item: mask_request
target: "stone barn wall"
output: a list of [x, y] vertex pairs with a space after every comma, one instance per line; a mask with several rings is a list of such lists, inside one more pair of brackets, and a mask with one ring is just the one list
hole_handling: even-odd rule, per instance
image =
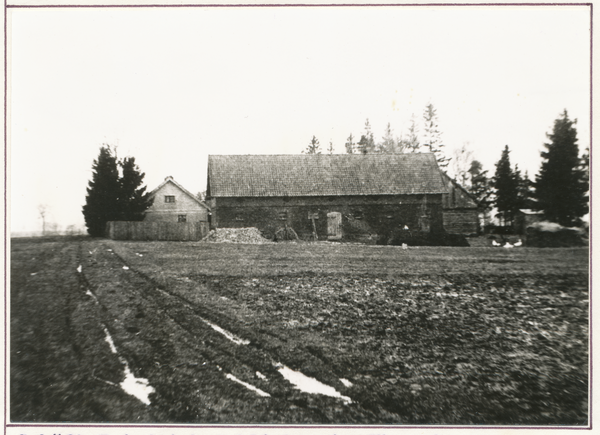
[[257, 227], [267, 237], [272, 237], [277, 230], [286, 226], [293, 228], [301, 239], [311, 239], [315, 229], [319, 240], [328, 240], [327, 213], [337, 212], [342, 214], [342, 240], [351, 241], [375, 242], [387, 238], [395, 230], [408, 226], [411, 231], [421, 231], [434, 233], [443, 231], [443, 222], [441, 194], [425, 195], [342, 196], [288, 197], [240, 197], [236, 198], [228, 197], [213, 198], [209, 206], [213, 209], [211, 227], [230, 228]]

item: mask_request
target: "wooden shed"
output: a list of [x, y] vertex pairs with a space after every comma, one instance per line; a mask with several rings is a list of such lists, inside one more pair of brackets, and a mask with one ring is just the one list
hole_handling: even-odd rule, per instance
[[207, 202], [212, 212], [211, 227], [258, 227], [268, 238], [281, 228], [292, 227], [301, 238], [311, 239], [376, 241], [398, 229], [407, 227], [416, 232], [434, 233], [443, 231], [442, 194], [447, 192], [434, 155], [429, 153], [387, 155], [381, 154], [356, 155], [352, 154], [328, 155], [210, 155], [208, 162]]
[[474, 235], [478, 234], [480, 229], [479, 222], [479, 215], [481, 211], [476, 200], [457, 182], [441, 170], [442, 177], [448, 193], [443, 194], [442, 200], [443, 204], [443, 216], [444, 228], [447, 233], [467, 235]]

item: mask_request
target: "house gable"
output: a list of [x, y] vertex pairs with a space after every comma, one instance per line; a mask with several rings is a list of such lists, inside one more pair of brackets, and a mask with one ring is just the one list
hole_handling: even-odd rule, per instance
[[167, 177], [159, 186], [150, 193], [150, 197], [154, 199], [153, 205], [146, 212], [145, 221], [193, 222], [200, 221], [207, 221], [210, 208], [178, 183], [171, 177]]

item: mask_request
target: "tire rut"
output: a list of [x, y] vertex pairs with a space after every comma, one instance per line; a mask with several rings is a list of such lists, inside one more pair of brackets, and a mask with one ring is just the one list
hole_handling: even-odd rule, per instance
[[[148, 360], [154, 351], [143, 351], [144, 344], [130, 344], [134, 341], [144, 341], [148, 347], [159, 351], [164, 344], [159, 337], [153, 337], [157, 331], [157, 318], [152, 322], [141, 322], [131, 331], [140, 331], [132, 337], [132, 333], [120, 326], [113, 337], [127, 357], [156, 388], [158, 397], [162, 394], [174, 401], [173, 393], [165, 392], [163, 378], [178, 378], [180, 370], [189, 383], [194, 380], [195, 374], [211, 374], [213, 381], [220, 385], [221, 392], [227, 393], [225, 400], [232, 400], [237, 406], [253, 408], [252, 413], [256, 414], [256, 405], [247, 402], [260, 402], [262, 408], [258, 415], [263, 421], [288, 421], [285, 416], [293, 413], [296, 419], [300, 415], [309, 421], [328, 421], [314, 402], [331, 403], [334, 399], [313, 395], [308, 397], [284, 379], [276, 365], [279, 361], [277, 349], [288, 345], [284, 342], [276, 343], [265, 347], [256, 333], [240, 333], [246, 329], [238, 326], [234, 335], [252, 337], [247, 344], [237, 344], [210, 325], [217, 316], [214, 312], [199, 307], [181, 295], [159, 287], [154, 279], [130, 266], [123, 258], [113, 251], [107, 254], [107, 244], [101, 243], [102, 258], [95, 262], [112, 269], [122, 282], [124, 292], [131, 296], [130, 301], [143, 307], [144, 314], [140, 316], [142, 320], [155, 316], [162, 317], [180, 330], [177, 340], [170, 343], [173, 347], [172, 353], [178, 355], [170, 359], [164, 354], [153, 364]], [[198, 406], [193, 399], [198, 392], [189, 391], [178, 398], [182, 403], [178, 406], [190, 412], [181, 413], [183, 409], [173, 410], [173, 405], [157, 398], [156, 403], [168, 408], [165, 413], [177, 421], [184, 419], [219, 419], [212, 406]], [[275, 400], [260, 398], [255, 392], [226, 378], [226, 374], [266, 392]], [[360, 409], [359, 414], [364, 415], [366, 411], [356, 403], [351, 407]], [[97, 295], [101, 302], [107, 295]], [[109, 313], [111, 308], [100, 302]], [[89, 287], [95, 285], [85, 278]], [[116, 306], [111, 300], [112, 310]], [[212, 401], [223, 401], [213, 397]], [[186, 394], [192, 397], [184, 399]], [[82, 258], [82, 265], [87, 262]]]

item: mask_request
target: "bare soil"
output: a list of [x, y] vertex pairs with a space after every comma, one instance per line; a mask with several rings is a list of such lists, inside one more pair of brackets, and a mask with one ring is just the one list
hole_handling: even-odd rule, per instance
[[[588, 425], [588, 249], [409, 248], [320, 243], [249, 245], [167, 242], [131, 242], [68, 237], [11, 240], [10, 338], [10, 418], [12, 422], [278, 423], [301, 424]], [[314, 378], [352, 400], [349, 404], [338, 398], [302, 392], [282, 376], [280, 364]], [[147, 405], [118, 386], [124, 378], [123, 360], [137, 377], [146, 379], [154, 390]], [[231, 379], [230, 375], [266, 393], [267, 398]], [[105, 333], [111, 336], [118, 354], [112, 352]], [[213, 326], [231, 333], [229, 338]]]

